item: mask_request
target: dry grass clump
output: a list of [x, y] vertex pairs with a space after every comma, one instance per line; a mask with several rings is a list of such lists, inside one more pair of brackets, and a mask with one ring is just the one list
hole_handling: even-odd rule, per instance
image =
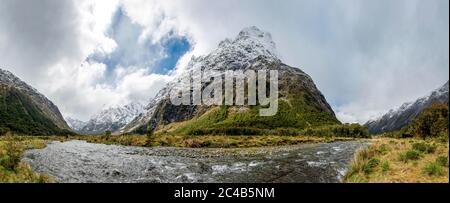
[[430, 182], [441, 183], [449, 183], [448, 156], [448, 143], [444, 143], [431, 139], [427, 140], [411, 139], [380, 138], [374, 140], [372, 145], [357, 152], [351, 164], [351, 168], [344, 178], [344, 182], [371, 182], [394, 183], [399, 182], [422, 183]]

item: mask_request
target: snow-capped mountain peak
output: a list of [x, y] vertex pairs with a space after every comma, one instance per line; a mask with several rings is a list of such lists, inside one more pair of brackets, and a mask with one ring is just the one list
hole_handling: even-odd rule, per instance
[[235, 40], [235, 43], [238, 42], [242, 44], [249, 44], [254, 43], [253, 45], [259, 46], [261, 45], [263, 46], [259, 48], [262, 48], [274, 56], [278, 58], [279, 56], [276, 51], [276, 45], [272, 38], [271, 34], [267, 32], [262, 31], [253, 25], [252, 27], [248, 27], [243, 29], [238, 35]]
[[135, 102], [131, 103], [124, 106], [110, 107], [101, 111], [101, 112], [92, 117], [91, 120], [93, 120], [103, 122], [117, 122], [122, 121], [129, 122], [131, 118], [132, 119], [138, 114], [142, 112], [143, 108], [143, 105], [139, 103]]
[[94, 134], [98, 133], [102, 133], [108, 130], [113, 131], [117, 131], [121, 129], [126, 125], [132, 121], [133, 119], [144, 111], [144, 106], [140, 103], [134, 102], [124, 106], [110, 107], [103, 110], [98, 113], [99, 114], [94, 115], [80, 131], [84, 133]]
[[260, 56], [264, 56], [270, 60], [279, 60], [279, 55], [276, 50], [276, 45], [273, 41], [270, 33], [264, 32], [254, 26], [243, 29], [237, 36], [234, 40], [227, 39], [221, 42], [218, 47], [214, 50], [208, 55], [204, 57], [200, 57], [193, 61], [195, 65], [195, 63], [199, 63], [203, 62], [204, 65], [223, 65], [231, 62], [235, 66], [241, 65]]

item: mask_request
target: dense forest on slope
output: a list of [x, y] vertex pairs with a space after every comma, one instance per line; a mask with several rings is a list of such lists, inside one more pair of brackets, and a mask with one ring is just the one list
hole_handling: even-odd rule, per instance
[[0, 88], [0, 134], [4, 134], [9, 131], [16, 133], [30, 135], [53, 135], [72, 134], [69, 130], [59, 128], [48, 118], [45, 115], [39, 108], [27, 95], [12, 87], [1, 85]]

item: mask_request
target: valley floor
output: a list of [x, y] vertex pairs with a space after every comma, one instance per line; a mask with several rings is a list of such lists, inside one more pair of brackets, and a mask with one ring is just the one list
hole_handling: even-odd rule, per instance
[[[340, 182], [337, 178], [341, 173], [343, 182], [353, 183], [364, 182], [436, 182], [449, 183], [448, 157], [449, 149], [448, 142], [442, 142], [435, 140], [376, 138], [370, 140], [362, 139], [355, 141], [351, 138], [292, 136], [157, 136], [149, 140], [144, 136], [134, 136], [77, 136], [71, 137], [53, 136], [31, 137], [0, 137], [0, 182], [76, 182], [90, 181], [95, 182], [139, 182], [139, 176], [127, 174], [132, 179], [127, 179], [118, 167], [122, 165], [124, 160], [130, 160], [132, 156], [154, 165], [143, 165], [136, 161], [137, 167], [149, 167], [155, 170], [144, 175], [147, 182], [194, 182], [234, 181], [215, 174], [222, 169], [239, 171], [250, 169], [254, 166], [259, 166], [258, 170], [275, 171], [272, 182]], [[69, 162], [81, 164], [76, 172], [80, 179], [65, 179], [64, 174], [52, 174], [65, 164], [59, 166], [54, 162], [44, 164], [39, 161], [48, 161], [65, 153], [84, 155], [80, 159]], [[107, 167], [96, 174], [93, 180], [89, 179], [89, 174], [83, 174], [90, 170], [83, 170], [84, 165], [91, 166], [100, 163]], [[109, 153], [113, 152], [124, 159], [114, 159], [111, 166], [103, 158], [108, 155], [102, 155], [102, 151], [94, 150], [98, 147]], [[261, 178], [268, 175], [255, 174], [244, 179], [250, 182], [271, 182]], [[159, 170], [174, 170], [172, 177], [162, 177]], [[263, 154], [276, 155], [274, 160], [264, 157]], [[152, 179], [148, 177], [160, 173], [160, 179]], [[98, 160], [90, 159], [90, 155], [104, 157]], [[207, 153], [214, 157], [223, 157], [218, 159], [204, 157]], [[82, 153], [77, 150], [80, 146], [88, 151]], [[370, 143], [370, 145], [356, 145], [351, 143]], [[216, 148], [214, 149], [185, 149], [187, 148]], [[178, 165], [170, 165], [174, 160], [178, 161]], [[349, 166], [349, 170], [345, 174], [345, 166]], [[145, 146], [154, 146], [151, 148], [139, 148]], [[21, 159], [25, 151], [25, 161]], [[75, 158], [67, 155], [66, 159]], [[266, 163], [263, 168], [259, 163]], [[237, 172], [235, 177], [242, 177]], [[294, 175], [285, 176], [281, 173]], [[134, 146], [129, 149], [124, 146]], [[190, 170], [185, 170], [188, 164]], [[86, 156], [86, 153], [95, 153]], [[58, 149], [53, 151], [48, 149]]]

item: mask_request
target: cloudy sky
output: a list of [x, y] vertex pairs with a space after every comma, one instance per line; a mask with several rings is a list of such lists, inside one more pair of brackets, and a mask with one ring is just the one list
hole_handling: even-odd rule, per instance
[[364, 122], [395, 107], [424, 95], [448, 81], [449, 67], [449, 0], [301, 0], [138, 0], [0, 0], [0, 68], [9, 70], [47, 96], [58, 105], [64, 115], [84, 120], [105, 107], [121, 105], [134, 101], [147, 102], [171, 79], [170, 73], [182, 66], [194, 55], [203, 55], [214, 49], [221, 40], [234, 37], [242, 28], [254, 25], [271, 33], [284, 62], [292, 66], [298, 67], [310, 74], [341, 120], [347, 122]]

